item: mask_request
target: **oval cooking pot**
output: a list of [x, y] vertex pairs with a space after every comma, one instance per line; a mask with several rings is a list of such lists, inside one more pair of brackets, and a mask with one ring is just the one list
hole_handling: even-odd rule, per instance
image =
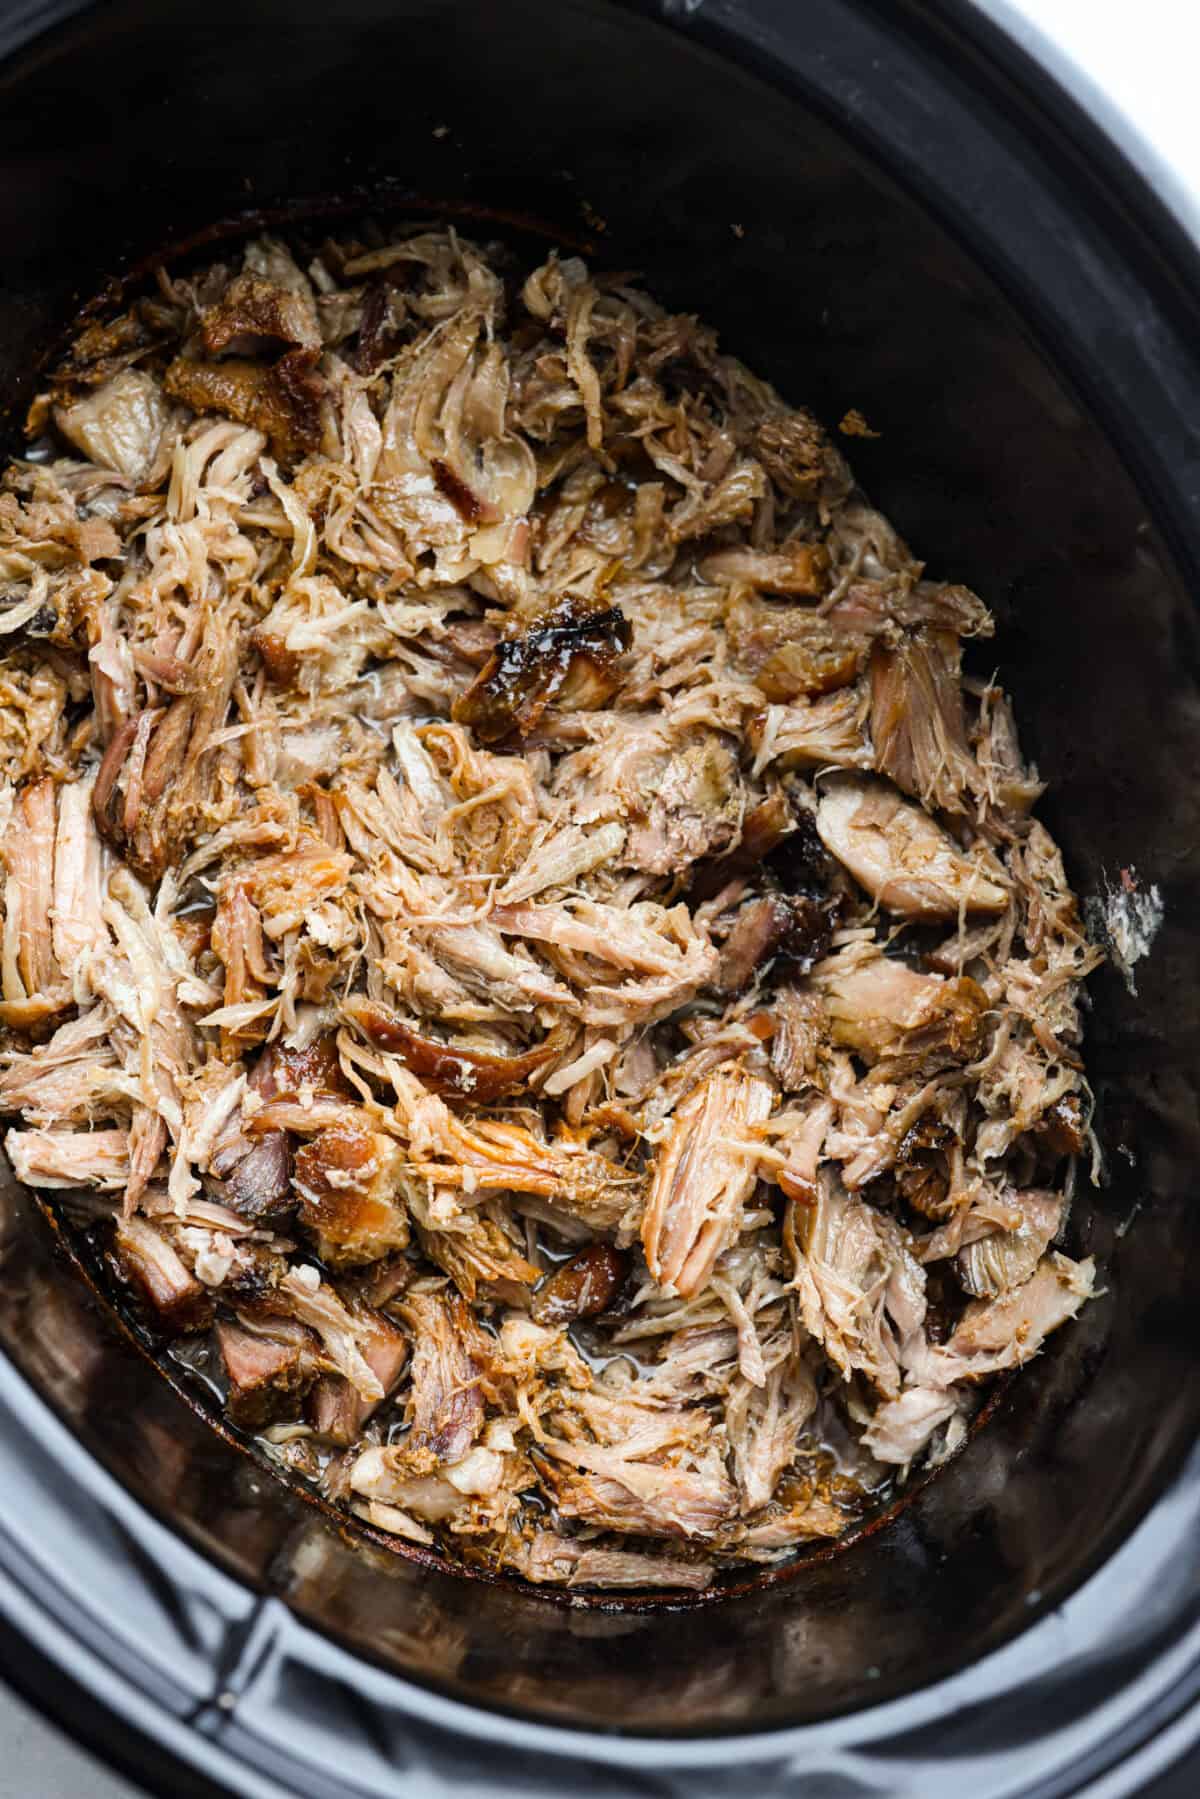
[[859, 406], [881, 436], [853, 445], [860, 479], [936, 572], [970, 581], [998, 614], [994, 656], [1050, 790], [1045, 809], [1078, 889], [1100, 899], [1126, 868], [1161, 886], [1167, 921], [1131, 992], [1111, 969], [1094, 981], [1088, 1057], [1099, 1091], [1109, 1182], [1076, 1200], [1078, 1245], [1102, 1259], [1108, 1291], [1009, 1388], [965, 1452], [866, 1540], [741, 1595], [694, 1603], [587, 1603], [464, 1578], [349, 1541], [186, 1405], [89, 1292], [47, 1220], [11, 1181], [0, 1190], [0, 1600], [7, 1676], [93, 1745], [162, 1791], [325, 1795], [470, 1791], [949, 1796], [1131, 1793], [1190, 1747], [1200, 1669], [1200, 1462], [1196, 1458], [1197, 1130], [1200, 651], [1192, 598], [1200, 555], [1200, 289], [1196, 254], [1108, 139], [972, 8], [863, 0], [504, 0], [110, 0], [102, 7], [25, 8], [0, 29], [0, 397], [14, 421], [35, 388], [37, 358], [102, 282], [223, 219], [365, 205], [576, 244], [720, 327], [726, 346], [829, 420]]

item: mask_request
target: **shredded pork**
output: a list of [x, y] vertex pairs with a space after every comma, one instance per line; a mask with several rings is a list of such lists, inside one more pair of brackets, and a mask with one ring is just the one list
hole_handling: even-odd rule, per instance
[[0, 1101], [16, 1175], [84, 1210], [128, 1299], [168, 1339], [208, 1333], [233, 1422], [377, 1532], [564, 1586], [701, 1588], [738, 1561], [772, 1562], [854, 1525], [907, 1466], [958, 1447], [987, 1380], [1028, 1360], [1093, 1292], [1094, 1267], [1063, 1251], [1073, 1160], [1089, 1153], [1091, 1101], [1080, 1057], [1079, 985], [1099, 958], [1086, 936], [1003, 692], [963, 672], [964, 645], [992, 631], [986, 606], [965, 588], [927, 579], [817, 423], [720, 350], [709, 329], [558, 255], [530, 271], [447, 230], [252, 243], [227, 263], [160, 275], [156, 290], [82, 333], [29, 415], [30, 447], [0, 487], [0, 879]]

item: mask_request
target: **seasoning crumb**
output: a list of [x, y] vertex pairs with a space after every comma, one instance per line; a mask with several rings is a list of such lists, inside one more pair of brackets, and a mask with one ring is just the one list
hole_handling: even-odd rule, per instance
[[871, 427], [860, 410], [852, 407], [845, 413], [838, 428], [842, 435], [867, 439], [878, 439], [882, 434]]

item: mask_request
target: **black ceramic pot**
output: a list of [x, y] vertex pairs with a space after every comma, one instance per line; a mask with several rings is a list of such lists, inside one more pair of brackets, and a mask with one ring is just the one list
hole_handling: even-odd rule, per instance
[[1132, 1793], [1190, 1748], [1200, 1676], [1200, 1475], [1195, 1320], [1200, 1286], [1197, 1127], [1200, 649], [1191, 594], [1200, 560], [1200, 328], [1196, 257], [1122, 160], [1052, 84], [966, 8], [864, 0], [338, 0], [110, 0], [36, 35], [44, 16], [12, 18], [0, 78], [0, 397], [18, 416], [43, 349], [105, 278], [227, 216], [321, 200], [414, 213], [490, 214], [641, 272], [658, 295], [718, 323], [730, 348], [831, 419], [858, 405], [883, 435], [856, 446], [859, 475], [922, 555], [978, 588], [1002, 620], [994, 652], [1051, 791], [1047, 808], [1077, 886], [1094, 896], [1130, 866], [1163, 889], [1167, 923], [1131, 994], [1111, 971], [1096, 980], [1090, 1037], [1111, 1181], [1075, 1207], [1080, 1246], [1102, 1258], [1109, 1291], [1004, 1394], [988, 1427], [902, 1514], [856, 1546], [738, 1597], [604, 1607], [463, 1578], [347, 1541], [186, 1405], [98, 1305], [43, 1217], [11, 1183], [0, 1194], [0, 1600], [7, 1676], [106, 1754], [173, 1792], [328, 1795], [465, 1792], [807, 1795], [807, 1799]]

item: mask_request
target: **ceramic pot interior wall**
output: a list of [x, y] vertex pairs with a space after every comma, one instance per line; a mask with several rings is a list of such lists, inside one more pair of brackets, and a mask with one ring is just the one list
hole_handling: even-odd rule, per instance
[[880, 436], [850, 445], [862, 481], [936, 573], [971, 582], [995, 609], [1002, 628], [979, 662], [1014, 690], [1024, 739], [1053, 785], [1045, 806], [1078, 887], [1091, 894], [1132, 865], [1167, 881], [1168, 924], [1133, 996], [1107, 971], [1095, 982], [1089, 1053], [1101, 1096], [1111, 1184], [1076, 1201], [1075, 1246], [1103, 1258], [1109, 1292], [1021, 1378], [981, 1437], [887, 1531], [767, 1592], [685, 1611], [584, 1613], [350, 1547], [194, 1416], [111, 1330], [12, 1183], [6, 1188], [0, 1338], [12, 1359], [75, 1421], [90, 1448], [203, 1549], [365, 1653], [471, 1699], [562, 1719], [662, 1730], [798, 1722], [918, 1684], [999, 1642], [1096, 1564], [1148, 1505], [1196, 1429], [1187, 1322], [1197, 1297], [1194, 1125], [1197, 825], [1193, 772], [1200, 760], [1196, 626], [1152, 526], [1152, 504], [968, 253], [836, 134], [791, 99], [624, 8], [581, 0], [507, 0], [501, 32], [490, 0], [238, 0], [186, 5], [114, 0], [0, 73], [0, 395], [15, 419], [35, 386], [35, 359], [83, 300], [132, 260], [240, 210], [384, 187], [399, 218], [423, 205], [488, 208], [538, 221], [561, 242], [590, 241], [596, 263], [638, 270], [659, 297], [716, 323], [726, 346], [832, 422], [859, 406]]

